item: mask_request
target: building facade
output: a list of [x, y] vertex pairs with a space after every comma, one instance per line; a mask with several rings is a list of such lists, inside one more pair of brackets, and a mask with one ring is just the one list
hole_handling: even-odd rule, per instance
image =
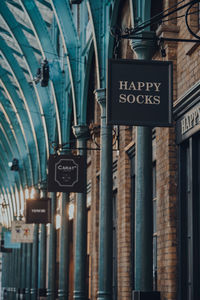
[[[26, 200], [25, 189], [30, 194], [33, 187], [35, 192], [33, 198], [38, 199], [47, 197], [51, 199], [51, 224], [34, 224], [33, 243], [21, 243], [19, 248], [9, 250], [1, 243], [2, 261], [2, 299], [29, 299], [124, 300], [158, 300], [196, 300], [200, 298], [200, 192], [199, 188], [200, 156], [200, 133], [200, 2], [167, 0], [160, 1], [112, 0], [103, 1], [83, 0], [45, 0], [5, 0], [0, 3], [1, 24], [0, 91], [0, 125], [0, 168], [1, 180], [0, 195], [2, 235], [4, 241], [4, 232], [10, 231], [12, 222], [25, 219]], [[107, 59], [119, 59], [172, 62], [173, 66], [172, 125], [165, 127], [118, 125], [108, 125], [106, 121], [106, 110], [109, 100], [106, 96], [108, 88]], [[84, 169], [82, 177], [86, 180], [83, 193], [55, 191], [48, 184], [48, 166], [49, 156], [68, 155], [84, 155]], [[14, 157], [19, 158], [19, 169], [10, 172], [6, 163]], [[43, 66], [47, 67], [44, 60], [48, 62], [49, 74], [45, 78]]]

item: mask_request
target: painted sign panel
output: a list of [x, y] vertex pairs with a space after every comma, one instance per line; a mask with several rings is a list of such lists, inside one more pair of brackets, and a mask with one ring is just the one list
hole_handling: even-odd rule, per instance
[[34, 224], [27, 224], [23, 222], [25, 221], [13, 221], [11, 227], [11, 242], [14, 243], [31, 243], [33, 242], [34, 232]]
[[48, 191], [53, 192], [84, 192], [86, 181], [84, 177], [84, 168], [87, 166], [84, 166], [84, 156], [64, 155], [50, 155], [49, 160], [48, 187]]
[[46, 224], [51, 222], [51, 199], [47, 198], [44, 198], [40, 199], [27, 199], [26, 202], [26, 223], [27, 223]]
[[172, 97], [173, 93], [172, 84], [172, 63], [170, 62], [155, 61], [135, 60], [128, 60], [122, 59], [118, 60], [110, 59], [108, 63], [107, 110], [107, 123], [113, 125], [127, 125], [150, 126], [172, 126], [172, 104], [173, 100]]
[[176, 141], [178, 144], [182, 142], [200, 130], [200, 103], [198, 103], [194, 106], [182, 116], [177, 120], [176, 125]]

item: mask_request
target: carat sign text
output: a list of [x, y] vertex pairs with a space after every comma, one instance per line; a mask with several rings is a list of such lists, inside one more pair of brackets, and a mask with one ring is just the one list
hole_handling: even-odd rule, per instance
[[108, 75], [107, 98], [107, 123], [114, 125], [129, 125], [152, 126], [172, 126], [172, 62], [153, 61], [133, 60], [114, 60], [112, 59], [108, 61]]
[[49, 159], [49, 163], [48, 186], [48, 191], [53, 192], [84, 192], [85, 190], [86, 182], [84, 174], [84, 169], [86, 168], [85, 164], [85, 160], [83, 156], [77, 155], [78, 156], [70, 155], [50, 155]]

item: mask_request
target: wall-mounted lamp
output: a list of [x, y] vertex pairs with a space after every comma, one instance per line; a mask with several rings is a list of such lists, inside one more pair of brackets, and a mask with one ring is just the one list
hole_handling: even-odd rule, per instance
[[36, 84], [40, 82], [41, 83], [41, 87], [45, 87], [48, 86], [49, 76], [49, 65], [47, 59], [43, 59], [45, 60], [41, 63], [41, 67], [38, 68], [36, 76], [33, 80]]
[[11, 171], [19, 171], [19, 163], [18, 159], [14, 158], [11, 163], [10, 161], [8, 164], [8, 166], [9, 166]]

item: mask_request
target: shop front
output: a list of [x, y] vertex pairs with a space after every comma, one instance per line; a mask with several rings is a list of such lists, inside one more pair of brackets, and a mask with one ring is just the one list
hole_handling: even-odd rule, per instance
[[182, 98], [178, 100], [175, 107], [176, 129], [176, 139], [178, 147], [179, 174], [178, 187], [178, 211], [179, 245], [179, 300], [194, 300], [199, 298], [200, 292], [199, 279], [200, 281], [200, 196], [200, 82], [197, 82]]

